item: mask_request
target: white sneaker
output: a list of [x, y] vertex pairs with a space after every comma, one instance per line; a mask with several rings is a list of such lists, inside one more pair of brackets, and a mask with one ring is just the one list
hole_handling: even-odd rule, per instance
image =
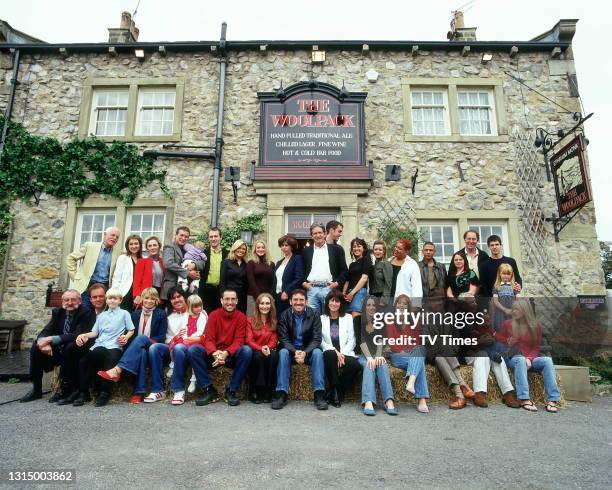
[[175, 392], [173, 399], [171, 403], [173, 405], [181, 405], [184, 403], [185, 395], [185, 391], [177, 391], [179, 392]]
[[196, 389], [196, 381], [195, 379], [191, 379], [190, 383], [187, 390], [189, 394], [190, 393], [194, 393]]

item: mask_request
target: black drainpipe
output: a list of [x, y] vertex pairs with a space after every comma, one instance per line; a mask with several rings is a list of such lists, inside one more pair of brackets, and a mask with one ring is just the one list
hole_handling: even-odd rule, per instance
[[13, 73], [7, 107], [5, 113], [5, 118], [0, 143], [0, 160], [1, 160], [3, 153], [8, 130], [9, 125], [12, 115], [16, 88], [18, 81], [17, 80], [20, 62], [20, 53], [19, 49], [16, 49], [13, 57]]
[[220, 177], [222, 166], [223, 131], [224, 111], [224, 98], [227, 60], [226, 53], [226, 37], [227, 23], [222, 22], [221, 36], [219, 44], [219, 58], [220, 70], [219, 85], [218, 104], [217, 127], [215, 143], [215, 159], [213, 175], [213, 190], [211, 220], [211, 227], [216, 227], [218, 224], [218, 211], [219, 193]]

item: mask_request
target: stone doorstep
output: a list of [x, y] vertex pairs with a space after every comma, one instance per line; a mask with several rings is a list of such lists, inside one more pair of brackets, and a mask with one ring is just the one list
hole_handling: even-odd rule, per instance
[[555, 367], [558, 377], [563, 385], [565, 399], [570, 400], [588, 402], [592, 402], [592, 389], [590, 384], [589, 371], [589, 367], [578, 366], [556, 365]]
[[[313, 401], [313, 395], [311, 384], [310, 368], [306, 366], [293, 365], [292, 372], [289, 400]], [[426, 369], [431, 403], [448, 403], [451, 396], [448, 387], [435, 367], [427, 364]], [[391, 379], [394, 391], [395, 399], [400, 402], [415, 403], [414, 398], [405, 389], [406, 381], [404, 377], [405, 372], [390, 366]], [[532, 401], [538, 405], [545, 405], [545, 400], [542, 376], [536, 373], [528, 373], [531, 396]], [[128, 375], [122, 377], [113, 391], [112, 396], [113, 400], [126, 402], [132, 394], [132, 375]], [[225, 387], [229, 382], [233, 370], [222, 366], [213, 370], [211, 376], [214, 385], [221, 396]], [[488, 403], [498, 404], [502, 402], [502, 395], [491, 372], [488, 383], [489, 390], [487, 397]], [[357, 382], [352, 389], [345, 395], [345, 401], [358, 403], [361, 399], [361, 383]], [[461, 373], [468, 384], [472, 387], [472, 366], [461, 366]], [[240, 400], [247, 400], [247, 385], [244, 381], [237, 394]], [[59, 367], [53, 371], [52, 385], [55, 390], [59, 385]], [[186, 393], [186, 401], [193, 400], [202, 394], [199, 388], [192, 394]], [[167, 394], [171, 393], [170, 380], [164, 375]], [[558, 375], [557, 379], [562, 393], [561, 404], [564, 405], [565, 396]], [[187, 386], [192, 372], [188, 370], [186, 381]], [[513, 373], [510, 376], [513, 381]]]

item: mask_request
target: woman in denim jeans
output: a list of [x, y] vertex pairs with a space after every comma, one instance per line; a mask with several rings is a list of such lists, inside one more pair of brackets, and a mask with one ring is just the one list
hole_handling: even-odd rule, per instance
[[362, 317], [361, 353], [358, 360], [363, 369], [362, 386], [362, 398], [363, 414], [373, 417], [376, 413], [374, 407], [376, 403], [376, 379], [378, 381], [383, 401], [383, 408], [390, 415], [397, 415], [398, 411], [394, 404], [394, 396], [387, 362], [382, 353], [384, 343], [375, 341], [375, 337], [379, 336], [379, 340], [385, 338], [384, 323], [378, 329], [374, 325], [374, 316], [379, 307], [378, 298], [371, 296], [366, 298], [365, 313]]
[[530, 302], [525, 298], [517, 298], [511, 309], [511, 319], [504, 322], [500, 332], [495, 332], [495, 339], [506, 344], [518, 353], [508, 361], [508, 367], [514, 370], [517, 395], [522, 408], [531, 412], [537, 412], [537, 407], [530, 399], [527, 372], [530, 369], [537, 372], [541, 372], [543, 376], [545, 393], [547, 400], [545, 410], [555, 414], [558, 410], [558, 402], [560, 398], [560, 393], [556, 381], [556, 375], [553, 363], [550, 357], [541, 356], [540, 348], [542, 339], [542, 327], [538, 322]]
[[[428, 414], [427, 400], [429, 396], [425, 366], [425, 349], [420, 343], [420, 326], [405, 322], [403, 318], [396, 318], [395, 323], [387, 325], [387, 338], [397, 340], [390, 347], [392, 352], [391, 357], [391, 364], [395, 367], [406, 371], [407, 382], [406, 388], [417, 400], [417, 411]], [[394, 314], [402, 314], [411, 311], [411, 302], [408, 296], [401, 294], [394, 301]]]

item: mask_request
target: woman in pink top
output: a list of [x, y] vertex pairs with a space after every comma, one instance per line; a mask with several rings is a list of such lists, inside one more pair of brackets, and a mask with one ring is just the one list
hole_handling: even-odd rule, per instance
[[507, 364], [514, 372], [517, 396], [522, 408], [535, 413], [538, 409], [530, 399], [527, 373], [529, 369], [543, 374], [544, 386], [547, 402], [545, 407], [548, 412], [556, 413], [558, 409], [558, 402], [560, 398], [560, 393], [556, 381], [556, 375], [553, 363], [550, 357], [541, 356], [540, 348], [542, 339], [542, 327], [538, 322], [530, 302], [524, 298], [518, 298], [514, 303], [511, 310], [511, 319], [504, 322], [500, 331], [495, 334], [495, 339], [514, 348], [516, 353]]

